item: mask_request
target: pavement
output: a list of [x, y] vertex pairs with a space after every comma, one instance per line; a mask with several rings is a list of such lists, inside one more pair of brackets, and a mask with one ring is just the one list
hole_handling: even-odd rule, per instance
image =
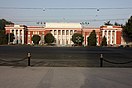
[[75, 67], [22, 67], [4, 66], [0, 66], [0, 88], [132, 88], [132, 68], [93, 68]]

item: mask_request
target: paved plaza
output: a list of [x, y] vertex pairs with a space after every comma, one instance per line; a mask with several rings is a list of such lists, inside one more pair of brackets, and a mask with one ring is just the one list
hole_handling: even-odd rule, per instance
[[[46, 47], [18, 46], [0, 46], [0, 77], [0, 88], [131, 88], [132, 86], [132, 63], [124, 64], [114, 64], [103, 62], [103, 67], [100, 67], [100, 54], [103, 54], [103, 58], [113, 62], [124, 63], [122, 62], [132, 61], [132, 55], [131, 57], [132, 49], [132, 48], [120, 48], [98, 47]], [[27, 59], [23, 61], [23, 59], [28, 56], [27, 55], [28, 52], [32, 53], [31, 54], [31, 66], [27, 66]], [[6, 59], [6, 62], [1, 61]], [[15, 61], [17, 60], [20, 61], [20, 62]]]
[[131, 88], [132, 86], [132, 68], [89, 68], [71, 67], [13, 67], [1, 66], [0, 69], [0, 88]]

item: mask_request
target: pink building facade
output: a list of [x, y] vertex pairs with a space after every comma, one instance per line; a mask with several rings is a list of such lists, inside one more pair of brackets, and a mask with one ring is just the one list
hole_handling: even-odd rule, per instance
[[82, 27], [81, 24], [77, 23], [46, 23], [45, 25], [41, 26], [33, 26], [17, 25], [8, 25], [5, 27], [6, 31], [6, 33], [13, 33], [15, 37], [15, 38], [13, 42], [13, 44], [33, 44], [32, 39], [31, 41], [32, 36], [37, 34], [38, 35], [41, 37], [40, 44], [44, 44], [44, 36], [48, 33], [50, 32], [55, 37], [55, 41], [54, 43], [59, 46], [71, 45], [74, 43], [71, 40], [73, 34], [76, 33], [82, 33], [84, 37], [84, 41], [83, 44], [86, 45], [88, 44], [87, 39], [92, 31], [95, 30], [97, 37], [97, 45], [100, 46], [102, 39], [105, 36], [107, 39], [107, 44], [110, 45], [120, 45], [122, 42], [122, 28], [119, 26], [102, 26], [99, 28], [94, 28]]

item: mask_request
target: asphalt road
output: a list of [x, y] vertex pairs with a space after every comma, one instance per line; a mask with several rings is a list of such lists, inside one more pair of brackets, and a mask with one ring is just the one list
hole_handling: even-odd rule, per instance
[[[132, 48], [119, 48], [101, 47], [46, 47], [28, 46], [0, 46], [0, 65], [5, 66], [11, 65], [12, 66], [27, 66], [27, 59], [23, 59], [27, 57], [27, 53], [30, 52], [31, 54], [31, 66], [42, 66], [59, 67], [99, 67], [100, 65], [100, 54], [103, 54], [103, 58], [111, 62], [120, 63], [122, 63], [132, 61]], [[112, 64], [107, 62], [103, 62], [103, 67], [132, 67], [132, 63], [124, 64]], [[23, 60], [21, 61], [19, 63], [19, 60]], [[4, 60], [6, 61], [1, 61]]]

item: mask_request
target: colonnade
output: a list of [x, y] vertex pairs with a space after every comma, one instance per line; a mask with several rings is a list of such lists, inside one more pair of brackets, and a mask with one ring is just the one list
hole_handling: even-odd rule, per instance
[[15, 38], [13, 42], [13, 44], [24, 44], [24, 29], [13, 29], [9, 31], [11, 32], [9, 33], [13, 33]]
[[107, 40], [107, 44], [112, 44], [110, 45], [116, 44], [116, 34], [117, 30], [102, 30], [102, 37], [104, 37], [105, 36]]
[[74, 43], [71, 41], [72, 35], [75, 34], [73, 33], [77, 31], [75, 30], [51, 30], [51, 32], [55, 38], [56, 40], [56, 44], [59, 45], [70, 45]]

